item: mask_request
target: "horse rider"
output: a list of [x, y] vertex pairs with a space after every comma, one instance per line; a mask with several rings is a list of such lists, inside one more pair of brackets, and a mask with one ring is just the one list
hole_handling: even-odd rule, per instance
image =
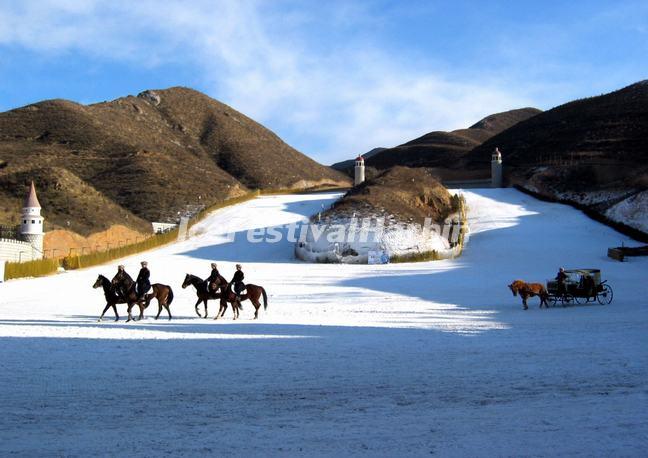
[[568, 276], [565, 271], [564, 267], [560, 267], [555, 279], [557, 281], [558, 287], [558, 293], [562, 295], [566, 293], [567, 292], [566, 283]]
[[244, 278], [244, 274], [242, 270], [242, 266], [240, 264], [236, 264], [236, 271], [228, 287], [229, 288], [233, 287], [234, 292], [236, 295], [236, 299], [240, 302], [242, 292], [247, 288], [243, 282]]
[[136, 280], [136, 292], [139, 300], [143, 300], [145, 295], [151, 287], [150, 278], [150, 273], [147, 261], [142, 261], [140, 270], [138, 276]]
[[216, 263], [212, 262], [211, 265], [211, 272], [208, 278], [204, 282], [205, 291], [209, 294], [213, 294], [212, 293], [215, 288], [214, 285], [218, 283], [220, 276]]
[[121, 299], [125, 301], [128, 291], [133, 283], [132, 277], [125, 271], [125, 265], [119, 265], [117, 274], [113, 277], [112, 281], [112, 285], [116, 285], [116, 292]]

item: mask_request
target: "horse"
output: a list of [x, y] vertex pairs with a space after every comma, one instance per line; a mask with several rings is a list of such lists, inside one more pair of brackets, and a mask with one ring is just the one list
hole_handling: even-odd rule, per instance
[[259, 301], [259, 297], [263, 296], [263, 300], [264, 310], [267, 310], [268, 301], [267, 298], [267, 294], [265, 290], [262, 286], [251, 284], [246, 284], [246, 294], [241, 295], [240, 300], [238, 300], [236, 295], [229, 286], [228, 286], [221, 299], [221, 307], [222, 313], [216, 315], [215, 319], [223, 316], [226, 308], [226, 301], [232, 304], [234, 315], [234, 321], [239, 317], [239, 309], [243, 309], [241, 302], [247, 300], [251, 301], [255, 308], [254, 320], [258, 318], [258, 312], [261, 305]]
[[173, 291], [170, 286], [158, 283], [156, 283], [151, 285], [153, 292], [145, 295], [145, 299], [144, 308], [147, 308], [153, 298], [157, 299], [158, 303], [158, 313], [155, 318], [157, 321], [162, 311], [163, 307], [167, 310], [169, 317], [169, 321], [172, 318], [169, 306], [170, 306], [174, 298]]
[[[97, 279], [93, 285], [94, 289], [101, 287], [103, 288], [105, 298], [107, 303], [98, 320], [100, 323], [102, 320], [104, 315], [109, 308], [113, 308], [115, 315], [115, 321], [119, 321], [119, 316], [117, 311], [116, 304], [128, 303], [127, 301], [117, 294], [114, 287], [109, 279], [102, 275], [98, 275]], [[143, 305], [138, 303], [140, 307], [140, 319], [143, 315]], [[130, 303], [128, 308], [129, 312], [129, 322], [131, 318], [130, 312], [131, 306]]]
[[524, 311], [528, 309], [527, 300], [530, 297], [538, 296], [540, 299], [540, 309], [544, 304], [547, 309], [549, 306], [547, 301], [548, 297], [548, 293], [544, 285], [537, 283], [527, 283], [522, 280], [515, 280], [508, 286], [511, 290], [514, 296], [520, 295], [522, 299]]
[[120, 289], [125, 292], [125, 302], [127, 303], [127, 307], [128, 317], [126, 322], [130, 322], [133, 318], [131, 314], [132, 307], [136, 304], [139, 306], [140, 312], [138, 320], [143, 320], [143, 313], [145, 308], [144, 303], [145, 300], [140, 298], [136, 291], [135, 286], [136, 285], [134, 281], [126, 282], [124, 278], [121, 281], [117, 279], [113, 279], [112, 285], [116, 290], [119, 286], [123, 287]]
[[[208, 300], [221, 299], [221, 302], [219, 312], [216, 317], [222, 312], [224, 314], [227, 304], [222, 299], [222, 294], [221, 294], [227, 283], [226, 279], [219, 275], [216, 286], [213, 290], [208, 292], [204, 290], [204, 280], [197, 276], [187, 273], [182, 284], [183, 289], [190, 285], [194, 286], [198, 299], [195, 305], [195, 309], [198, 316], [202, 317], [197, 306], [202, 302], [204, 303], [205, 313], [204, 318], [208, 318], [208, 308], [207, 304]], [[218, 292], [220, 289], [221, 293]]]

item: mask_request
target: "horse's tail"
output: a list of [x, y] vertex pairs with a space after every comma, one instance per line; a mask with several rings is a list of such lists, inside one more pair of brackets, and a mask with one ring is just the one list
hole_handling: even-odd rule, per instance
[[170, 306], [174, 298], [174, 294], [172, 289], [169, 285], [168, 287], [169, 291], [168, 293], [167, 300], [167, 306]]
[[262, 297], [263, 295], [264, 306], [264, 310], [267, 310], [268, 301], [267, 296], [267, 294], [264, 288], [262, 287], [261, 286]]

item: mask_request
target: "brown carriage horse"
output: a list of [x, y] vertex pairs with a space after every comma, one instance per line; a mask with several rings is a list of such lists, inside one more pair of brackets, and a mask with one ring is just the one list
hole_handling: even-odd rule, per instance
[[527, 283], [522, 280], [515, 280], [508, 286], [511, 290], [514, 296], [521, 295], [524, 310], [528, 310], [527, 299], [530, 297], [538, 296], [540, 299], [540, 308], [542, 308], [543, 304], [548, 308], [548, 293], [544, 285], [539, 283]]

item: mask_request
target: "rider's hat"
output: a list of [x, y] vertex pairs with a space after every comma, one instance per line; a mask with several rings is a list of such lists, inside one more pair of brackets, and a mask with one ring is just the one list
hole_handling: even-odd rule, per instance
[[147, 261], [142, 261], [141, 264], [142, 266], [146, 266], [148, 265]]
[[217, 264], [214, 262], [212, 262], [211, 265], [212, 268], [217, 268]]
[[123, 265], [118, 265], [118, 269], [125, 269], [125, 266]]
[[242, 269], [242, 268], [241, 264], [236, 264], [236, 269]]
[[564, 271], [565, 270], [564, 267], [560, 267], [559, 270], [560, 271]]

